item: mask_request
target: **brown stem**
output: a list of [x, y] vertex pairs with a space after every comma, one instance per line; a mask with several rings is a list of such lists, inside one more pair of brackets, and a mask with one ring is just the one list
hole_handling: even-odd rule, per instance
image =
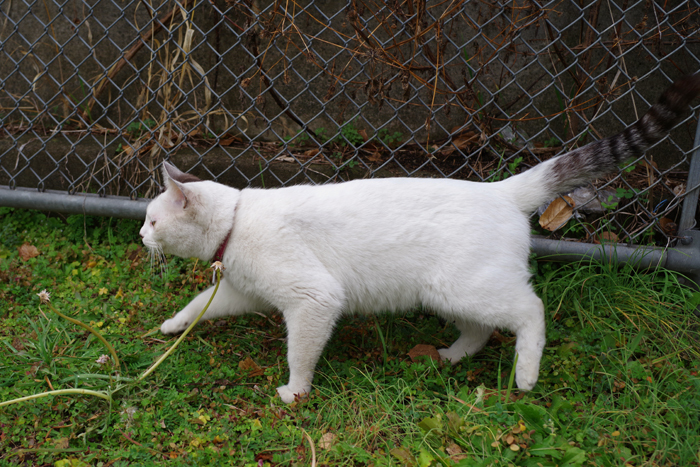
[[[116, 75], [136, 54], [149, 40], [163, 28], [164, 24], [170, 21], [175, 14], [179, 11], [180, 7], [172, 8], [174, 9], [162, 17], [156, 20], [151, 29], [141, 35], [140, 40], [129, 49], [116, 64], [114, 64], [93, 90], [93, 94], [85, 108], [81, 114], [81, 118], [84, 122], [90, 113], [99, 96], [107, 85]], [[182, 5], [186, 7], [186, 0]]]
[[130, 437], [127, 433], [123, 432], [121, 429], [117, 429], [122, 435], [125, 439], [136, 445], [140, 447], [148, 450], [155, 454], [162, 456], [163, 458], [167, 458], [167, 456], [162, 452], [152, 448], [145, 446], [137, 441], [136, 441]]
[[[579, 58], [579, 64], [577, 74], [580, 83], [585, 83], [590, 75], [589, 72], [592, 50], [589, 48], [598, 34], [596, 29], [598, 21], [600, 9], [602, 1], [597, 1], [591, 8], [589, 12], [588, 27], [584, 32], [586, 22], [582, 21], [580, 42], [584, 45], [584, 52]], [[575, 137], [578, 133], [579, 119], [573, 118], [569, 118], [570, 126], [569, 124], [570, 137]], [[579, 85], [572, 103], [575, 108], [581, 100], [579, 94], [584, 89]]]
[[253, 35], [251, 38], [249, 49], [254, 56], [256, 65], [259, 71], [264, 84], [266, 85], [268, 91], [275, 102], [284, 112], [289, 118], [302, 128], [306, 125], [292, 112], [288, 105], [285, 105], [276, 90], [272, 87], [272, 83], [269, 79], [266, 71], [261, 60], [257, 40], [257, 35]]
[[551, 42], [551, 45], [554, 49], [555, 53], [569, 73], [576, 84], [577, 88], [581, 89], [581, 84], [579, 80], [577, 75], [571, 70], [560, 48], [556, 42], [554, 33], [551, 26], [546, 20], [545, 24], [547, 28], [549, 38]]

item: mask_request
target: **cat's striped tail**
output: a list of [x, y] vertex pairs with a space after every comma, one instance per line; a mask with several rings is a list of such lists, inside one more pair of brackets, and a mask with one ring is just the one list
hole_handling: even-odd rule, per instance
[[619, 165], [627, 160], [641, 156], [649, 146], [663, 138], [673, 127], [687, 110], [691, 101], [700, 93], [700, 73], [681, 78], [663, 93], [657, 103], [651, 107], [641, 119], [618, 134], [582, 147], [544, 162], [525, 172], [500, 182], [507, 189], [522, 211], [529, 214], [541, 205], [556, 196], [617, 170]]

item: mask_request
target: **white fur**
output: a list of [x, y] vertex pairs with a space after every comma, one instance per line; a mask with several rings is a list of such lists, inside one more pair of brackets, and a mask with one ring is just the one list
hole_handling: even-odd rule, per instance
[[[531, 390], [536, 383], [545, 339], [544, 307], [529, 283], [528, 259], [530, 244], [530, 230], [526, 211], [543, 196], [537, 181], [544, 176], [540, 169], [498, 183], [486, 184], [444, 179], [371, 179], [324, 186], [299, 186], [277, 189], [234, 189], [209, 181], [181, 184], [166, 177], [167, 190], [149, 205], [147, 217], [141, 232], [145, 246], [180, 256], [210, 260], [230, 229], [234, 227], [223, 260], [226, 269], [219, 291], [203, 319], [273, 309], [282, 312], [288, 329], [289, 383], [277, 389], [286, 404], [310, 390], [315, 366], [338, 318], [345, 312], [371, 313], [404, 310], [421, 305], [454, 322], [463, 334], [450, 348], [439, 350], [442, 358], [455, 362], [482, 349], [495, 327], [508, 329], [517, 335], [516, 383], [521, 390]], [[213, 291], [204, 291], [173, 318], [164, 322], [160, 330], [165, 334], [181, 333], [201, 310]]]

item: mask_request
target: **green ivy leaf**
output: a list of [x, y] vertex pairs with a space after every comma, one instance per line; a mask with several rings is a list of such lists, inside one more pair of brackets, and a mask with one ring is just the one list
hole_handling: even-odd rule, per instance
[[413, 466], [417, 463], [414, 457], [407, 448], [404, 447], [394, 448], [389, 452], [404, 465]]
[[418, 463], [420, 467], [429, 467], [435, 459], [434, 456], [423, 448], [421, 448], [418, 459]]
[[426, 433], [434, 430], [439, 432], [441, 429], [441, 423], [438, 417], [429, 417], [424, 419], [418, 423], [418, 427]]

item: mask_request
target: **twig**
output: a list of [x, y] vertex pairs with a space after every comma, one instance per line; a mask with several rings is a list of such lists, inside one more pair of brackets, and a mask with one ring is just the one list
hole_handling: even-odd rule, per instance
[[310, 445], [312, 453], [312, 458], [311, 467], [316, 467], [316, 455], [315, 446], [311, 438], [306, 431], [302, 428], [302, 431], [304, 435], [308, 441]]
[[250, 50], [255, 57], [255, 62], [257, 67], [260, 72], [261, 78], [267, 87], [267, 90], [279, 108], [283, 110], [286, 115], [302, 128], [306, 127], [304, 123], [290, 110], [289, 105], [285, 105], [282, 100], [273, 87], [273, 83], [269, 79], [266, 71], [261, 60], [257, 40], [257, 36], [253, 36], [251, 41]]
[[477, 407], [471, 404], [470, 404], [463, 400], [453, 395], [449, 395], [450, 397], [459, 402], [473, 410], [479, 412], [483, 412], [483, 409]]
[[23, 402], [43, 397], [54, 395], [77, 394], [91, 395], [94, 396], [99, 397], [111, 402], [111, 396], [103, 392], [95, 391], [84, 389], [65, 389], [52, 391], [35, 394], [12, 400], [3, 402], [0, 403], [0, 407], [10, 405], [16, 403]]
[[123, 437], [132, 443], [138, 446], [148, 450], [152, 452], [162, 456], [167, 459], [167, 456], [162, 452], [146, 446], [134, 440], [120, 429], [116, 429], [122, 434]]
[[576, 84], [576, 87], [580, 89], [582, 87], [577, 75], [573, 71], [569, 65], [556, 41], [556, 38], [552, 29], [552, 27], [548, 21], [544, 21], [547, 28], [547, 34], [551, 43], [551, 47], [564, 66], [565, 70], [569, 73]]

